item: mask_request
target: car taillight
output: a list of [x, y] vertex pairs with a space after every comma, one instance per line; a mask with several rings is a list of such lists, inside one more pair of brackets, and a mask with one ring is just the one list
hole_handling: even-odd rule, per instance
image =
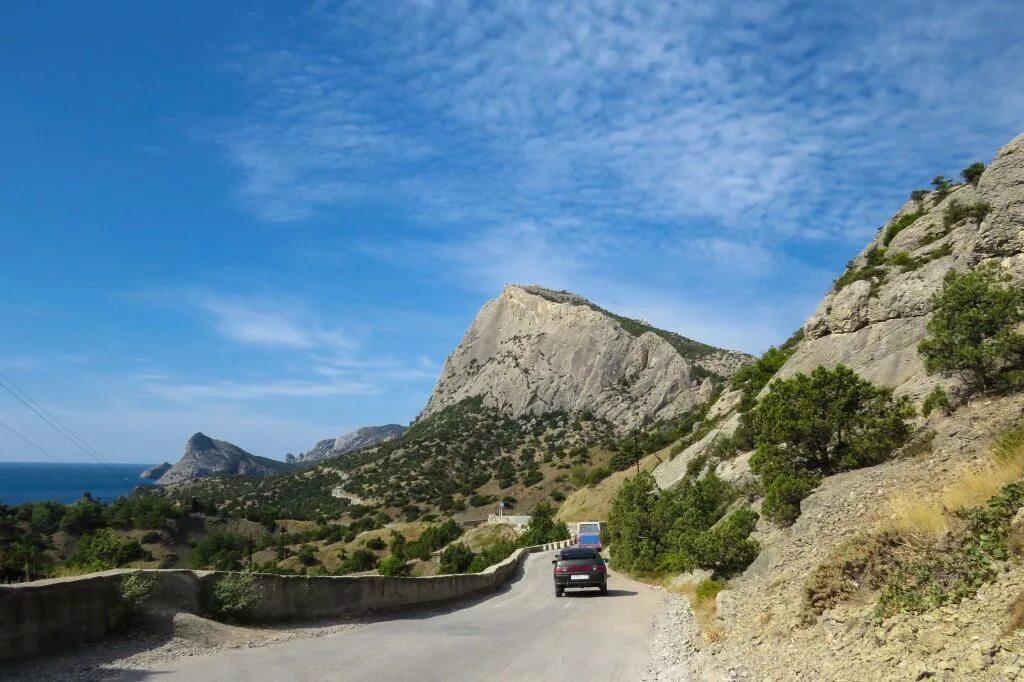
[[599, 564], [597, 565], [593, 565], [590, 570], [594, 572], [602, 572], [606, 569], [605, 568], [603, 564]]
[[564, 573], [568, 573], [569, 569], [566, 567], [560, 567], [560, 566], [555, 568], [555, 573], [558, 574]]

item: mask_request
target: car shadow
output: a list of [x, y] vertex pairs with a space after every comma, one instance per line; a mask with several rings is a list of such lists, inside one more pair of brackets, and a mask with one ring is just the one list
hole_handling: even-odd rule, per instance
[[564, 597], [583, 598], [590, 598], [621, 597], [634, 596], [638, 594], [636, 591], [617, 589], [609, 589], [604, 595], [598, 590], [594, 590], [564, 591]]

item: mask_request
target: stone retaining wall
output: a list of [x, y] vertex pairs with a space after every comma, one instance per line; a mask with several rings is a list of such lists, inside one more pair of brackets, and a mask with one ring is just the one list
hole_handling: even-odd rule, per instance
[[[517, 550], [507, 559], [479, 573], [415, 578], [372, 576], [346, 577], [317, 577], [256, 574], [261, 590], [261, 599], [251, 613], [252, 619], [262, 621], [307, 620], [358, 615], [437, 603], [495, 591], [512, 578], [529, 553], [566, 546], [561, 542]], [[114, 570], [94, 574], [14, 585], [0, 585], [0, 661], [62, 650], [83, 642], [97, 640], [109, 632], [109, 613], [118, 604], [120, 580], [131, 570]], [[211, 587], [224, 572], [172, 570], [143, 570], [154, 579], [154, 592], [150, 605], [201, 614]]]

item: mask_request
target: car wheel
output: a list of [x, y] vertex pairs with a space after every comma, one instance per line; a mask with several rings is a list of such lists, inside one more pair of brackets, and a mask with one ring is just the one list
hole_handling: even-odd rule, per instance
[[600, 593], [603, 595], [607, 595], [608, 591], [607, 585], [605, 584], [600, 586]]
[[564, 589], [556, 586], [555, 589], [555, 596], [559, 598], [563, 596]]

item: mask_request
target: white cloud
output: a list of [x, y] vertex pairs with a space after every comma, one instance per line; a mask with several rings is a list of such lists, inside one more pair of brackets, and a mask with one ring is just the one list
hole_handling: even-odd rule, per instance
[[326, 347], [341, 348], [352, 348], [354, 343], [342, 330], [324, 327], [314, 323], [301, 321], [296, 313], [302, 307], [263, 299], [247, 299], [209, 294], [199, 295], [196, 303], [199, 308], [210, 315], [212, 326], [226, 338], [240, 343], [264, 346], [303, 349], [310, 349]]
[[365, 201], [397, 204], [431, 224], [547, 223], [568, 218], [588, 224], [627, 224], [637, 220], [702, 221], [727, 231], [863, 239], [913, 185], [948, 169], [933, 167], [955, 149], [966, 159], [989, 152], [1019, 126], [1024, 74], [1011, 66], [1024, 60], [1024, 48], [1014, 29], [1024, 18], [1020, 6], [981, 0], [960, 7], [904, 2], [868, 5], [853, 13], [826, 4], [802, 5], [782, 0], [741, 7], [692, 0], [627, 5], [611, 2], [505, 3], [488, 7], [466, 2], [362, 5], [319, 3], [306, 19], [306, 41], [241, 51], [234, 67], [252, 93], [252, 102], [219, 138], [243, 177], [243, 196], [268, 220], [289, 220]]
[[372, 393], [378, 390], [372, 383], [339, 381], [325, 382], [294, 380], [277, 380], [279, 381], [245, 383], [222, 381], [206, 383], [170, 383], [145, 381], [148, 393], [161, 398], [182, 402], [216, 399], [229, 400], [253, 400], [274, 397], [294, 397], [356, 395]]

